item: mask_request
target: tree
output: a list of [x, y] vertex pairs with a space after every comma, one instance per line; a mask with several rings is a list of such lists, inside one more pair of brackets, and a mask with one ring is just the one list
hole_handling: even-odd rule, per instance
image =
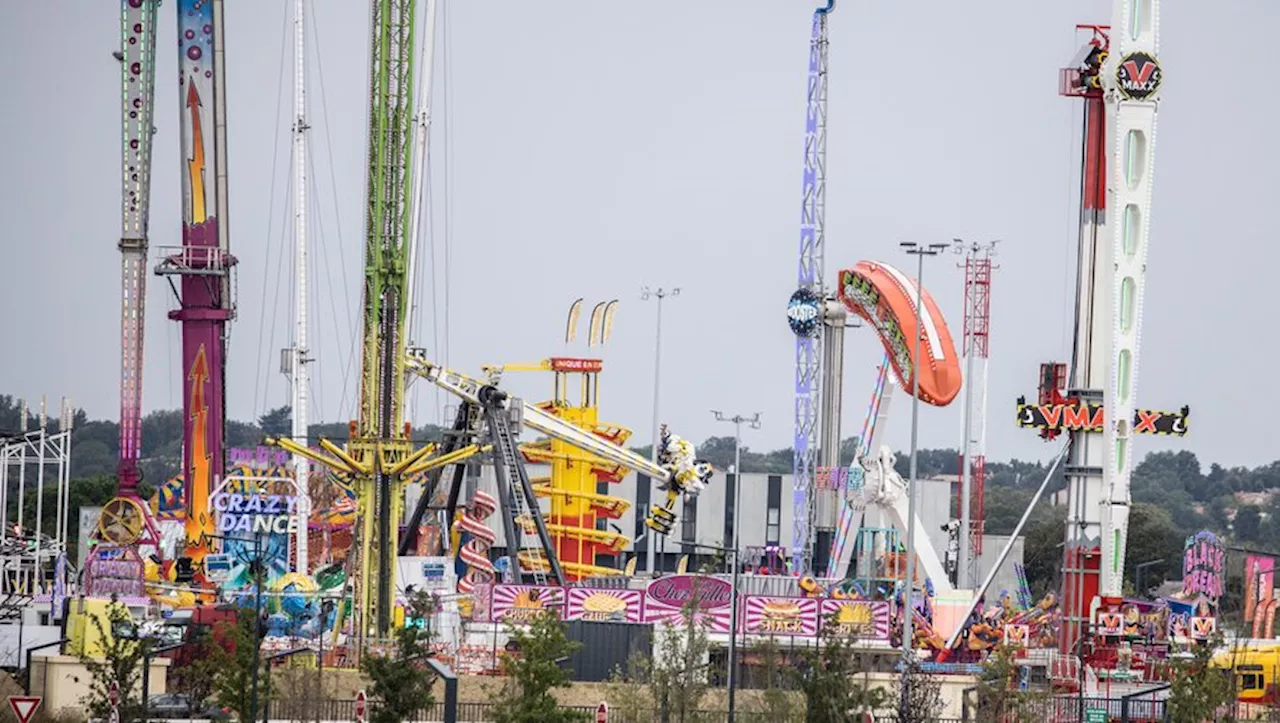
[[263, 435], [273, 437], [288, 436], [292, 434], [292, 419], [291, 408], [288, 404], [268, 411], [258, 418], [258, 425]]
[[1261, 511], [1256, 505], [1242, 505], [1237, 509], [1233, 524], [1233, 530], [1238, 541], [1245, 542], [1254, 542], [1259, 540], [1261, 528]]
[[1171, 662], [1170, 692], [1166, 703], [1168, 720], [1198, 723], [1205, 721], [1225, 721], [1233, 719], [1222, 715], [1222, 709], [1230, 704], [1235, 697], [1234, 682], [1230, 670], [1217, 669], [1210, 665], [1216, 649], [1221, 645], [1221, 638], [1194, 643], [1191, 658], [1176, 659]]
[[[361, 661], [361, 668], [371, 681], [369, 692], [371, 723], [397, 723], [415, 718], [417, 712], [432, 705], [431, 687], [434, 681], [434, 675], [424, 659], [428, 654], [432, 634], [430, 626], [407, 625], [395, 631], [395, 655], [366, 654]], [[411, 594], [407, 605], [409, 617], [430, 621], [440, 609], [439, 598], [425, 591], [418, 591]]]
[[977, 686], [978, 709], [976, 719], [978, 723], [1000, 723], [1007, 720], [1034, 720], [1038, 710], [1037, 705], [1044, 696], [1038, 691], [1019, 691], [1016, 681], [1020, 671], [1013, 650], [1002, 644], [992, 651], [984, 662]]
[[937, 677], [925, 673], [920, 666], [919, 661], [913, 659], [901, 672], [896, 682], [894, 691], [897, 704], [897, 723], [927, 723], [936, 719], [943, 706], [941, 695], [941, 682]]
[[216, 662], [210, 653], [215, 645], [211, 636], [207, 630], [201, 630], [188, 640], [181, 655], [170, 670], [168, 677], [169, 681], [168, 690], [188, 696], [190, 708], [187, 713], [191, 715], [201, 712], [204, 702], [214, 693], [214, 679], [216, 672]]
[[658, 633], [657, 648], [649, 685], [657, 702], [660, 721], [684, 723], [693, 719], [708, 687], [708, 671], [705, 661], [709, 648], [707, 636], [707, 623], [697, 615], [697, 600], [692, 598], [682, 607], [679, 624], [668, 624], [654, 630]]
[[861, 672], [860, 657], [852, 638], [841, 634], [833, 616], [821, 629], [819, 645], [806, 651], [799, 667], [794, 673], [796, 683], [807, 702], [805, 721], [809, 723], [839, 723], [850, 720], [854, 714], [876, 710], [885, 704], [885, 691], [879, 688], [872, 688], [857, 679], [857, 674]]
[[547, 611], [535, 617], [527, 630], [513, 626], [508, 627], [517, 655], [504, 654], [501, 666], [509, 684], [497, 692], [497, 706], [493, 713], [495, 723], [568, 723], [585, 720], [584, 715], [574, 711], [562, 709], [550, 690], [569, 686], [569, 674], [560, 664], [581, 645], [569, 640], [563, 623], [553, 611]]
[[770, 723], [788, 723], [804, 720], [804, 714], [799, 710], [795, 694], [787, 688], [789, 668], [783, 666], [782, 653], [776, 641], [771, 637], [756, 644], [753, 648], [760, 662], [760, 670], [763, 680], [754, 681], [761, 692], [752, 708]]
[[608, 681], [608, 699], [611, 719], [617, 723], [647, 723], [651, 721], [655, 705], [649, 686], [653, 666], [651, 657], [636, 651], [627, 660], [625, 668], [615, 668]]
[[101, 641], [101, 658], [89, 657], [86, 650], [81, 652], [81, 661], [91, 677], [89, 693], [83, 700], [91, 716], [102, 719], [108, 718], [111, 711], [110, 697], [113, 686], [119, 690], [118, 719], [125, 723], [139, 719], [142, 713], [140, 691], [144, 657], [149, 651], [151, 641], [125, 638], [114, 633], [121, 627], [134, 627], [134, 621], [127, 608], [113, 598], [107, 609], [105, 624], [101, 616], [93, 614], [91, 620]]
[[[215, 700], [222, 706], [234, 712], [239, 720], [253, 720], [252, 684], [255, 666], [255, 654], [260, 643], [258, 632], [258, 620], [253, 611], [241, 608], [234, 623], [220, 622], [215, 625], [214, 637], [223, 641], [222, 646], [213, 646], [211, 658], [214, 662], [213, 693]], [[265, 660], [258, 669], [258, 707], [262, 707], [270, 695], [270, 680], [265, 674]]]

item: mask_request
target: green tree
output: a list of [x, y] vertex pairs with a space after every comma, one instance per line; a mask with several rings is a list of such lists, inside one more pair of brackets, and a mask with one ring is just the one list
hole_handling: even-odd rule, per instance
[[660, 721], [682, 723], [694, 720], [700, 703], [706, 694], [708, 686], [708, 670], [705, 661], [709, 648], [707, 636], [707, 623], [697, 615], [697, 601], [691, 598], [682, 609], [679, 623], [655, 628], [657, 643], [650, 678], [650, 687], [657, 703]]
[[[429, 626], [407, 625], [395, 631], [395, 655], [366, 654], [361, 661], [361, 668], [371, 681], [369, 692], [371, 715], [371, 723], [396, 723], [414, 719], [417, 712], [432, 705], [431, 687], [435, 677], [425, 660], [428, 654], [432, 634]], [[439, 599], [424, 590], [411, 594], [407, 608], [410, 617], [427, 621], [432, 620], [440, 608]]]
[[289, 436], [292, 432], [292, 419], [291, 408], [288, 404], [268, 411], [258, 418], [258, 425], [263, 435], [271, 437]]
[[535, 617], [528, 629], [511, 626], [509, 630], [516, 649], [516, 655], [504, 655], [501, 666], [508, 684], [497, 692], [497, 705], [493, 713], [495, 723], [567, 723], [586, 720], [585, 714], [562, 709], [551, 691], [555, 688], [569, 687], [569, 673], [560, 664], [581, 645], [567, 638], [565, 625], [554, 612], [549, 611]]
[[1261, 511], [1256, 505], [1241, 505], [1236, 511], [1232, 526], [1237, 540], [1243, 542], [1259, 542], [1262, 523]]
[[187, 696], [191, 707], [186, 713], [193, 715], [200, 713], [206, 700], [212, 696], [214, 691], [214, 683], [217, 667], [215, 659], [209, 654], [215, 644], [208, 630], [201, 630], [188, 640], [177, 663], [171, 668], [168, 677], [168, 690]]
[[1001, 723], [1008, 720], [1034, 720], [1044, 696], [1040, 691], [1019, 691], [1016, 681], [1020, 673], [1014, 650], [1002, 645], [993, 650], [984, 662], [978, 681], [977, 691], [978, 707], [976, 719], [977, 723]]
[[[220, 622], [215, 625], [214, 637], [223, 641], [223, 646], [213, 646], [211, 658], [214, 662], [213, 696], [220, 705], [234, 712], [239, 720], [254, 720], [252, 689], [256, 653], [260, 644], [257, 619], [252, 610], [241, 609], [234, 623]], [[258, 714], [270, 695], [270, 679], [265, 673], [265, 660], [258, 666]]]
[[648, 723], [652, 721], [655, 705], [649, 686], [653, 666], [651, 657], [637, 651], [627, 658], [625, 667], [615, 668], [607, 682], [608, 698], [611, 720], [615, 723]]
[[754, 645], [752, 649], [760, 662], [758, 679], [750, 682], [752, 687], [759, 689], [759, 694], [751, 708], [771, 723], [790, 723], [804, 720], [804, 716], [798, 705], [797, 695], [789, 689], [787, 684], [791, 682], [788, 668], [784, 665], [782, 653], [775, 639], [770, 637]]
[[897, 705], [896, 723], [929, 723], [935, 720], [943, 708], [943, 701], [941, 695], [941, 681], [935, 676], [925, 673], [916, 659], [901, 671], [894, 687], [894, 699]]
[[821, 628], [819, 645], [806, 650], [801, 663], [794, 673], [795, 681], [807, 702], [805, 723], [842, 723], [858, 713], [874, 711], [885, 704], [887, 698], [883, 689], [870, 687], [865, 679], [859, 682], [858, 675], [862, 670], [859, 653], [855, 646], [855, 639], [839, 634], [833, 615]]
[[1170, 691], [1166, 704], [1168, 719], [1182, 723], [1198, 723], [1210, 721], [1229, 721], [1234, 720], [1226, 709], [1236, 695], [1231, 671], [1217, 668], [1210, 665], [1216, 649], [1221, 645], [1221, 637], [1194, 644], [1190, 658], [1175, 659], [1171, 662]]
[[82, 699], [91, 716], [101, 719], [107, 718], [111, 710], [110, 697], [113, 686], [119, 691], [118, 719], [125, 723], [140, 719], [142, 700], [140, 696], [143, 662], [151, 641], [131, 639], [114, 634], [121, 628], [134, 628], [134, 621], [127, 608], [113, 599], [106, 612], [106, 620], [95, 613], [89, 618], [102, 642], [100, 658], [88, 656], [81, 652], [81, 661], [91, 677], [88, 695]]

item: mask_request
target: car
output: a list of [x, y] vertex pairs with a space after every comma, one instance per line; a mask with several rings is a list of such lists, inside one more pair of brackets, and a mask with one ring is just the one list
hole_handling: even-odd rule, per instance
[[206, 705], [192, 700], [189, 695], [176, 693], [166, 693], [150, 696], [148, 703], [148, 717], [153, 718], [178, 719], [196, 719], [229, 720], [235, 716], [230, 709], [213, 705]]

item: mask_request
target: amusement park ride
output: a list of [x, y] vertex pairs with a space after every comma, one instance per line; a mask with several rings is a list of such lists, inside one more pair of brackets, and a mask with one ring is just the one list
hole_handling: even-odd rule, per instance
[[[600, 359], [565, 355], [530, 364], [488, 365], [475, 377], [442, 367], [409, 342], [418, 205], [425, 186], [427, 106], [414, 115], [416, 0], [373, 0], [360, 399], [347, 443], [307, 439], [306, 197], [302, 4], [296, 2], [295, 225], [298, 270], [296, 338], [286, 354], [295, 414], [291, 436], [265, 440], [293, 457], [290, 471], [304, 524], [276, 577], [298, 590], [326, 589], [345, 602], [340, 616], [360, 648], [389, 636], [402, 588], [397, 558], [419, 558], [429, 538], [433, 553], [453, 558], [463, 596], [489, 584], [571, 585], [602, 577], [632, 577], [635, 569], [615, 562], [632, 540], [600, 523], [621, 518], [631, 503], [597, 488], [635, 472], [660, 486], [666, 498], [647, 511], [645, 524], [659, 536], [671, 532], [677, 501], [705, 489], [713, 472], [689, 443], [661, 427], [653, 462], [624, 448], [631, 430], [599, 421]], [[973, 618], [992, 580], [974, 586], [971, 553], [981, 552], [990, 249], [966, 249], [965, 375], [940, 307], [919, 282], [883, 261], [861, 261], [839, 271], [833, 289], [824, 280], [828, 24], [834, 0], [814, 12], [810, 45], [798, 286], [788, 305], [788, 321], [796, 337], [793, 527], [789, 555], [806, 597], [826, 593], [893, 599], [920, 624], [912, 642], [946, 658], [962, 636], [966, 651], [987, 650], [1004, 635], [994, 617]], [[223, 439], [226, 326], [235, 314], [227, 222], [225, 105], [221, 0], [178, 0], [183, 116], [183, 246], [165, 251], [155, 273], [168, 279], [180, 302], [170, 317], [183, 323], [184, 432], [180, 550], [171, 550], [138, 490], [143, 336], [158, 0], [122, 0], [120, 59], [123, 85], [122, 346], [119, 488], [100, 519], [84, 576], [89, 596], [143, 598], [172, 581], [202, 593], [218, 582], [210, 555], [224, 553], [211, 503], [233, 477]], [[1162, 76], [1156, 57], [1157, 0], [1117, 0], [1112, 27], [1084, 26], [1091, 38], [1062, 76], [1061, 93], [1085, 99], [1083, 172], [1074, 347], [1070, 364], [1043, 364], [1038, 403], [1018, 402], [1018, 423], [1051, 439], [1069, 433], [1068, 510], [1058, 652], [1074, 656], [1098, 612], [1120, 598], [1125, 555], [1133, 434], [1186, 434], [1189, 409], [1174, 413], [1135, 409], [1156, 110]], [[909, 519], [911, 485], [896, 472], [894, 455], [882, 444], [895, 386], [934, 408], [950, 405], [967, 382], [960, 509], [973, 525], [957, 524], [959, 549], [940, 560], [922, 523]], [[870, 326], [885, 350], [853, 461], [840, 465], [844, 329]], [[353, 542], [346, 559], [312, 569], [308, 550], [309, 478], [353, 497]], [[439, 444], [416, 444], [403, 409], [406, 386], [425, 381], [457, 398], [457, 416]], [[1003, 626], [1046, 641], [1056, 599], [1035, 607], [1020, 590], [1019, 611], [1002, 599]], [[508, 372], [550, 372], [554, 394], [532, 405], [502, 389]], [[944, 638], [929, 625], [935, 593], [966, 594], [968, 609]], [[591, 316], [589, 348], [606, 343], [618, 302], [598, 303]], [[497, 487], [467, 491], [465, 466], [480, 457], [491, 460]], [[907, 552], [898, 531], [911, 528], [922, 575], [912, 580], [901, 572]], [[405, 489], [420, 484], [421, 492], [403, 529]], [[582, 299], [570, 307], [565, 343], [574, 341]], [[505, 544], [505, 561], [492, 559], [499, 524]], [[550, 475], [531, 478], [526, 464], [546, 464]], [[428, 3], [427, 44], [434, 29], [434, 3]], [[524, 428], [541, 438], [521, 443]], [[1103, 209], [1118, 209], [1109, 226]]]

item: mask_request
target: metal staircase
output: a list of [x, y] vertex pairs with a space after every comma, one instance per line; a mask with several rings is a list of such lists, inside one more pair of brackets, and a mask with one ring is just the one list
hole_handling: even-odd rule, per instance
[[517, 416], [527, 407], [518, 400], [512, 399], [509, 409], [506, 404], [508, 396], [496, 387], [484, 386], [479, 389], [476, 396], [483, 407], [491, 445], [500, 503], [504, 512], [503, 522], [513, 582], [523, 582], [525, 571], [536, 585], [563, 584], [564, 577], [525, 467], [512, 426], [519, 428], [520, 419], [512, 420], [513, 415]]

